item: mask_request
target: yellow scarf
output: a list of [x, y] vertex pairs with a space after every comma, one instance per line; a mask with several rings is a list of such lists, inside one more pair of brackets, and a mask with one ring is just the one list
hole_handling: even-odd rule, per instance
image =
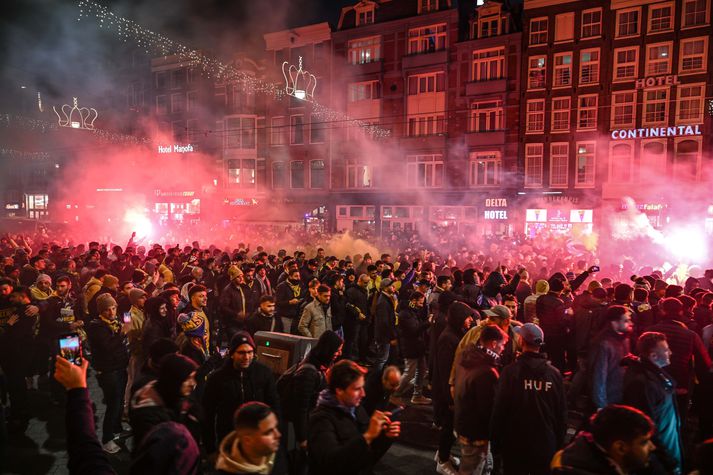
[[100, 319], [111, 329], [113, 334], [118, 334], [121, 330], [121, 324], [116, 319], [112, 320], [107, 319], [100, 315]]

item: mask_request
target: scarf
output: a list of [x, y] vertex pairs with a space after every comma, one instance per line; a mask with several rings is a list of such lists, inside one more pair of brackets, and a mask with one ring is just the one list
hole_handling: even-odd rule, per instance
[[348, 415], [353, 419], [356, 420], [356, 407], [348, 407], [341, 404], [337, 399], [335, 394], [328, 389], [323, 389], [319, 394], [317, 405], [319, 407], [321, 406], [326, 407], [335, 408], [343, 412]]
[[294, 297], [298, 299], [301, 294], [302, 290], [299, 283], [293, 285], [292, 281], [288, 279], [287, 278], [287, 282], [291, 289], [292, 289]]
[[100, 318], [111, 330], [114, 335], [118, 334], [121, 330], [121, 325], [118, 320], [114, 319], [115, 320], [109, 320], [105, 318], [101, 315]]

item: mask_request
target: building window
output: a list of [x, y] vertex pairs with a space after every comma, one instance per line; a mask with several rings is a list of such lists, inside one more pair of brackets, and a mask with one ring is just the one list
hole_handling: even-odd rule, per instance
[[370, 24], [374, 23], [375, 9], [375, 5], [367, 5], [356, 10], [357, 17], [356, 18], [356, 26]]
[[572, 52], [563, 53], [555, 54], [554, 59], [554, 72], [553, 87], [566, 87], [572, 85]]
[[184, 112], [185, 108], [185, 95], [182, 93], [171, 94], [171, 113], [180, 113]]
[[288, 126], [286, 117], [274, 117], [271, 119], [270, 140], [271, 145], [286, 145], [287, 141], [287, 132]]
[[[477, 38], [483, 38], [495, 36], [501, 34], [500, 27], [501, 19], [499, 14], [495, 16], [490, 15], [485, 17], [479, 18], [477, 23], [478, 33]], [[477, 35], [472, 35], [472, 38], [475, 39]]]
[[185, 87], [186, 83], [186, 69], [176, 69], [171, 71], [170, 75], [171, 77], [171, 89], [179, 89]]
[[181, 142], [185, 141], [187, 133], [186, 128], [186, 121], [181, 120], [171, 122], [172, 132], [172, 136], [177, 142]]
[[576, 168], [575, 185], [577, 187], [590, 187], [595, 185], [595, 156], [596, 144], [593, 142], [577, 142]]
[[682, 27], [686, 28], [706, 25], [708, 22], [708, 11], [710, 0], [684, 0], [682, 20]]
[[326, 121], [312, 114], [310, 117], [310, 143], [324, 143], [325, 141]]
[[252, 149], [256, 149], [255, 130], [255, 123], [256, 119], [253, 117], [230, 117], [225, 119], [225, 127], [224, 132], [225, 142], [224, 144], [225, 148]]
[[201, 133], [199, 129], [199, 121], [196, 119], [188, 119], [186, 123], [187, 135], [187, 139], [192, 142], [200, 139]]
[[291, 131], [290, 140], [291, 144], [304, 144], [304, 119], [302, 115], [295, 115], [291, 117], [291, 122], [290, 133]]
[[642, 124], [644, 127], [666, 125], [668, 122], [668, 106], [669, 102], [668, 98], [669, 88], [663, 88], [661, 89], [649, 89], [644, 92], [644, 112]]
[[408, 79], [408, 95], [426, 94], [445, 91], [445, 75], [442, 71], [438, 73], [434, 73], [421, 75], [411, 75]]
[[707, 55], [708, 37], [681, 39], [680, 53], [679, 74], [699, 73], [707, 71]]
[[595, 130], [597, 125], [598, 105], [598, 95], [594, 94], [595, 95], [586, 95], [578, 97], [578, 109], [577, 130]]
[[538, 56], [536, 57], [530, 57], [528, 64], [528, 89], [535, 89], [544, 88], [546, 83], [546, 56]]
[[636, 123], [636, 91], [626, 91], [613, 93], [612, 104], [611, 127], [614, 128], [620, 128], [635, 127]]
[[493, 152], [474, 152], [470, 154], [470, 159], [469, 182], [470, 186], [487, 186], [500, 184], [500, 177], [501, 161], [499, 152], [495, 151]]
[[356, 161], [357, 160], [347, 160], [347, 172], [346, 177], [347, 181], [346, 186], [348, 188], [370, 188], [372, 185], [372, 175], [370, 166]]
[[548, 19], [545, 17], [530, 20], [529, 42], [529, 46], [542, 45], [547, 43], [548, 27]]
[[674, 6], [672, 2], [667, 3], [657, 4], [649, 6], [649, 12], [648, 33], [657, 33], [661, 32], [672, 31], [674, 22], [673, 21]]
[[439, 0], [419, 0], [419, 13], [426, 13], [434, 11], [438, 11], [439, 5]]
[[411, 155], [407, 157], [407, 182], [409, 187], [423, 188], [435, 188], [442, 187], [443, 183], [444, 163], [443, 165], [442, 155], [437, 154], [431, 155]]
[[561, 42], [572, 41], [574, 38], [574, 12], [568, 12], [556, 15], [555, 20], [555, 42]]
[[304, 162], [300, 160], [301, 161], [290, 161], [290, 185], [292, 189], [301, 189], [305, 187], [304, 178]]
[[504, 71], [505, 59], [505, 48], [501, 47], [492, 49], [473, 51], [472, 72], [471, 77], [473, 81], [483, 81], [501, 79], [505, 77]]
[[641, 11], [639, 7], [635, 8], [617, 11], [616, 22], [616, 37], [619, 38], [634, 36], [639, 35], [640, 31], [639, 23], [640, 24]]
[[686, 181], [697, 181], [701, 158], [701, 143], [700, 139], [679, 139], [675, 141], [675, 152], [673, 164], [673, 175], [675, 179]]
[[417, 115], [408, 115], [408, 136], [416, 136], [437, 135], [445, 133], [445, 116], [442, 114], [421, 114]]
[[527, 111], [526, 133], [540, 133], [544, 132], [545, 110], [545, 99], [538, 99], [536, 100], [528, 100], [527, 105]]
[[500, 130], [504, 129], [503, 121], [504, 115], [502, 101], [498, 101], [476, 102], [471, 104], [469, 131], [474, 132], [482, 132]]
[[278, 189], [283, 189], [287, 187], [288, 176], [286, 162], [275, 162], [272, 164], [273, 178], [273, 188]]
[[525, 153], [525, 176], [524, 183], [525, 187], [531, 187], [533, 188], [542, 187], [543, 183], [543, 144], [539, 143], [533, 144], [526, 144]]
[[641, 166], [646, 168], [655, 174], [659, 175], [666, 170], [667, 162], [667, 148], [665, 140], [650, 140], [648, 141], [642, 141], [641, 148], [641, 156], [640, 158]]
[[166, 72], [165, 71], [162, 71], [154, 73], [155, 87], [157, 90], [161, 90], [166, 88], [168, 85], [168, 77]]
[[552, 143], [550, 150], [550, 187], [555, 188], [567, 187], [568, 183], [569, 147], [569, 143], [563, 142], [565, 143]]
[[197, 107], [197, 93], [196, 91], [192, 91], [187, 93], [186, 110], [189, 111], [195, 111]]
[[634, 160], [632, 143], [620, 142], [611, 142], [609, 158], [610, 168], [609, 181], [612, 183], [631, 183], [633, 180], [633, 166]]
[[614, 56], [614, 81], [622, 81], [633, 80], [638, 77], [638, 46], [633, 47], [619, 48], [615, 49]]
[[228, 185], [235, 187], [254, 188], [256, 183], [256, 159], [232, 159], [228, 161]]
[[699, 124], [703, 123], [703, 108], [705, 84], [687, 84], [678, 86], [678, 111], [676, 119], [676, 124]]
[[599, 49], [581, 50], [580, 57], [580, 71], [579, 84], [584, 85], [597, 84], [599, 81], [599, 73], [600, 53]]
[[571, 99], [570, 97], [557, 97], [552, 99], [552, 121], [551, 132], [565, 132], [570, 130], [570, 121]]
[[326, 182], [326, 168], [324, 160], [310, 160], [310, 188], [315, 189], [320, 189], [325, 188]]
[[425, 27], [410, 29], [408, 33], [408, 54], [414, 54], [425, 53], [443, 50], [446, 46], [446, 24], [433, 25]]
[[350, 64], [364, 64], [381, 60], [381, 36], [373, 36], [375, 37], [362, 38], [350, 41], [348, 44], [348, 60]]
[[662, 43], [647, 45], [646, 68], [646, 76], [655, 76], [669, 74], [671, 73], [671, 64], [672, 42]]
[[159, 115], [164, 115], [168, 113], [168, 104], [167, 97], [164, 95], [159, 95], [157, 96], [156, 97], [156, 114]]
[[353, 102], [376, 99], [380, 99], [380, 84], [378, 80], [373, 81], [368, 81], [348, 84], [348, 101]]
[[602, 9], [598, 7], [597, 9], [585, 10], [582, 13], [581, 39], [586, 39], [601, 36], [601, 31]]

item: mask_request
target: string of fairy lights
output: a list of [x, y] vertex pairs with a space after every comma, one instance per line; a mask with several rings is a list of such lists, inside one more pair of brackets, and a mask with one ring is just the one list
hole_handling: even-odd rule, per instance
[[[177, 56], [180, 60], [202, 72], [205, 76], [218, 81], [240, 81], [247, 91], [269, 95], [278, 101], [287, 95], [283, 87], [261, 80], [241, 71], [231, 64], [223, 62], [202, 52], [170, 39], [133, 21], [116, 14], [104, 6], [90, 0], [79, 0], [78, 5], [79, 10], [78, 21], [85, 19], [92, 19], [97, 21], [100, 28], [113, 31], [126, 42], [132, 42], [145, 51], [147, 55], [170, 56]], [[315, 101], [311, 101], [312, 112], [320, 121], [347, 123], [351, 126], [362, 128], [366, 135], [376, 139], [390, 136], [391, 131], [358, 119], [351, 118], [347, 115]]]

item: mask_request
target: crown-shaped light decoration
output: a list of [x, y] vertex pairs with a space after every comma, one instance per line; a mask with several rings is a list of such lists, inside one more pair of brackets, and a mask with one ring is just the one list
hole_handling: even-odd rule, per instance
[[98, 116], [98, 112], [94, 108], [78, 107], [78, 100], [75, 96], [73, 99], [73, 107], [67, 104], [63, 104], [60, 110], [64, 116], [63, 118], [53, 105], [53, 109], [58, 118], [58, 122], [59, 126], [79, 129], [94, 130], [94, 122]]
[[285, 93], [298, 99], [311, 101], [314, 97], [314, 93], [317, 83], [316, 77], [312, 74], [302, 68], [302, 58], [300, 55], [298, 68], [293, 65], [288, 65], [287, 61], [283, 62], [282, 66], [282, 70], [285, 81]]

